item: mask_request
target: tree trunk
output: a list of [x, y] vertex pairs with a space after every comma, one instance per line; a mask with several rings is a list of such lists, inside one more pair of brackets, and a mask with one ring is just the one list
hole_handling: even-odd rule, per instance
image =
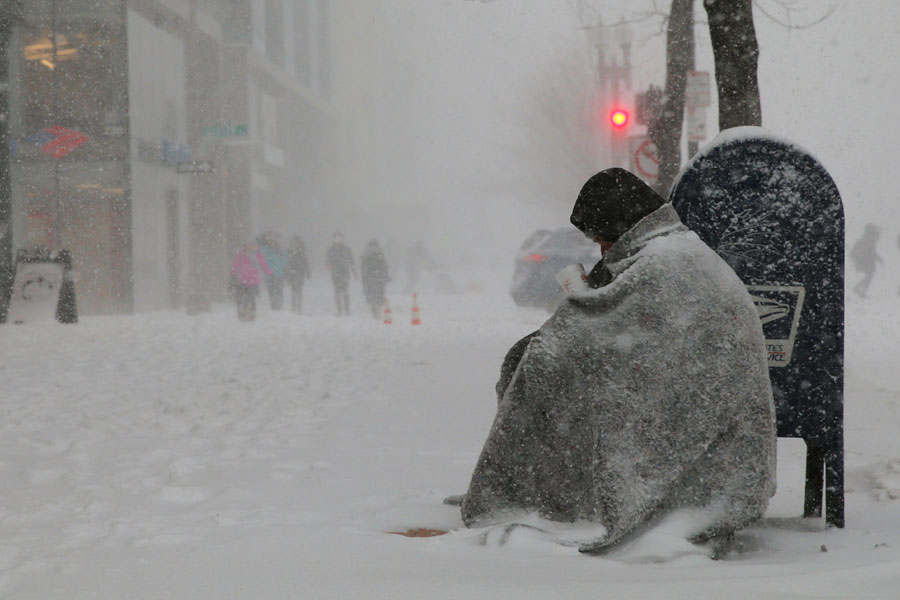
[[681, 149], [680, 145], [684, 113], [686, 80], [688, 70], [692, 67], [694, 41], [693, 30], [693, 0], [672, 0], [667, 33], [666, 66], [666, 77], [665, 88], [658, 118], [654, 119], [649, 129], [649, 134], [657, 148], [659, 163], [659, 173], [657, 183], [657, 190], [663, 197], [667, 197], [669, 190], [680, 168], [681, 162]]
[[759, 51], [752, 16], [752, 0], [703, 0], [707, 14], [714, 56], [719, 108], [719, 130], [740, 126], [761, 126], [761, 110], [757, 74], [757, 63]]

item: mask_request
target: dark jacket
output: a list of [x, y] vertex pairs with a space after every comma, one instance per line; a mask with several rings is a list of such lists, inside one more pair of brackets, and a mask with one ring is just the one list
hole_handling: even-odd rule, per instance
[[356, 275], [355, 263], [350, 248], [342, 242], [335, 242], [328, 248], [326, 259], [326, 266], [330, 270], [332, 279], [335, 285], [342, 286], [346, 286], [352, 273]]
[[370, 243], [366, 248], [361, 258], [361, 280], [364, 294], [368, 297], [378, 298], [383, 297], [386, 284], [391, 280], [387, 261], [380, 247], [376, 244], [374, 245]]
[[308, 259], [305, 250], [302, 246], [292, 245], [287, 251], [285, 271], [285, 276], [288, 282], [291, 286], [296, 288], [302, 286], [305, 279], [310, 279], [310, 271]]

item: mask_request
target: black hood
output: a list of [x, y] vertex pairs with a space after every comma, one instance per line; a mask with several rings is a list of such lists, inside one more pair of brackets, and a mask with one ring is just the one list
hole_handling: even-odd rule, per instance
[[637, 176], [626, 170], [619, 168], [611, 168], [600, 172], [590, 178], [581, 189], [572, 212], [570, 220], [573, 225], [584, 233], [592, 237], [599, 236], [613, 243], [623, 234], [643, 218], [663, 205], [665, 200]]

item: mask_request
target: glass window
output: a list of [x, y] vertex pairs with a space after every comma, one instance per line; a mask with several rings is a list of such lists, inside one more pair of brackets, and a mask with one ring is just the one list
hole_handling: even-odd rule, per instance
[[279, 144], [277, 105], [275, 98], [264, 92], [260, 94], [260, 118], [262, 139], [275, 145]]
[[284, 39], [284, 15], [282, 0], [267, 0], [266, 5], [266, 51], [267, 55], [271, 61], [279, 65], [283, 65], [285, 56]]
[[296, 0], [294, 7], [294, 37], [295, 69], [297, 78], [305, 84], [309, 85], [311, 81], [311, 56], [310, 23], [309, 0]]
[[317, 9], [317, 21], [318, 45], [317, 43], [319, 69], [318, 70], [321, 95], [329, 97], [331, 93], [331, 79], [330, 64], [331, 60], [330, 49], [331, 38], [330, 33], [330, 13], [327, 0], [319, 0]]
[[[228, 0], [221, 17], [224, 27], [224, 33], [226, 41], [230, 43], [244, 43], [248, 44], [252, 41], [251, 14], [251, 8], [248, 0]], [[214, 3], [212, 7], [218, 7], [219, 3]]]
[[251, 8], [252, 47], [261, 53], [265, 53], [266, 41], [265, 0], [251, 0]]
[[94, 22], [90, 23], [62, 23], [56, 25], [55, 30], [47, 26], [31, 28], [25, 33], [23, 78], [24, 110], [23, 128], [26, 136], [53, 126], [61, 126], [77, 130], [90, 135], [98, 135], [111, 125], [119, 125], [127, 113], [127, 69], [124, 26], [120, 24]]

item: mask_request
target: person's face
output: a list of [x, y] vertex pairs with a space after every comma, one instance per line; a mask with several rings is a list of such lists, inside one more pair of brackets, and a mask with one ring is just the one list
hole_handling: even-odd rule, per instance
[[613, 244], [613, 242], [606, 239], [599, 234], [589, 231], [585, 231], [584, 235], [600, 246], [602, 256], [605, 255], [609, 249]]
[[601, 254], [605, 256], [609, 249], [614, 243], [598, 235], [594, 235], [591, 239], [600, 246], [601, 250]]

